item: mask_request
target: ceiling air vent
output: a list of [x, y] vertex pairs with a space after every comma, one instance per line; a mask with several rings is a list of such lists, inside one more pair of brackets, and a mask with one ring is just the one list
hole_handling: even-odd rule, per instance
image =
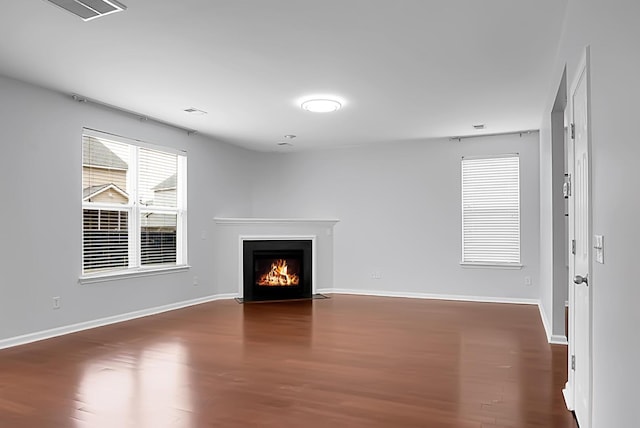
[[85, 21], [87, 21], [113, 13], [125, 10], [126, 6], [114, 0], [45, 0], [55, 5], [72, 13]]

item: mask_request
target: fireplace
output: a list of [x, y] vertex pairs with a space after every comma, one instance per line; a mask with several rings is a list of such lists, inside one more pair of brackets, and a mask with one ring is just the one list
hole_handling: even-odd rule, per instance
[[312, 240], [243, 240], [243, 295], [244, 301], [254, 301], [300, 299], [312, 298]]

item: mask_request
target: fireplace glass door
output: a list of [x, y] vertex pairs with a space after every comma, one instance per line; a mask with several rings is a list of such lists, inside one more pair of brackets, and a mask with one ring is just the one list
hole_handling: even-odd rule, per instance
[[264, 300], [278, 300], [311, 298], [311, 242], [304, 240], [264, 240], [262, 241], [244, 241], [244, 251], [243, 269], [244, 297], [245, 301]]

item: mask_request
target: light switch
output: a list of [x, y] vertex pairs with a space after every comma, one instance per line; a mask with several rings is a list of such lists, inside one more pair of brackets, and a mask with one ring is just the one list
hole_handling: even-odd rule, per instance
[[594, 235], [594, 239], [595, 259], [597, 263], [605, 264], [604, 263], [604, 237], [601, 235]]

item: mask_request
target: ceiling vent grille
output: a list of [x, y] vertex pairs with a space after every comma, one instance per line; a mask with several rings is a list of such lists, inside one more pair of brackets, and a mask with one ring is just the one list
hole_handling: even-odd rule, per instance
[[46, 0], [49, 2], [76, 15], [85, 21], [87, 21], [117, 12], [125, 10], [126, 6], [114, 0]]

